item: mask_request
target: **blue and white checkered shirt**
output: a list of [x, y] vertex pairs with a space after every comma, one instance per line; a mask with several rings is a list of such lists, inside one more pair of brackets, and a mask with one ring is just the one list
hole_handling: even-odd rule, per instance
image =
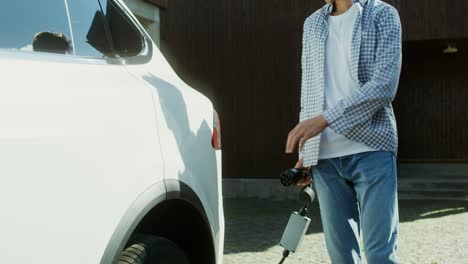
[[[391, 103], [396, 95], [401, 68], [402, 54], [401, 24], [397, 9], [379, 0], [353, 0], [358, 4], [360, 11], [354, 26], [351, 51], [351, 75], [361, 85], [351, 95], [341, 100], [334, 106], [324, 111], [324, 77], [325, 45], [328, 34], [327, 16], [333, 11], [333, 4], [327, 4], [306, 19], [304, 26], [303, 41], [301, 103], [300, 121], [315, 117], [322, 114], [328, 122], [330, 128], [354, 141], [362, 143], [374, 149], [390, 151], [397, 155], [398, 140], [396, 122]], [[304, 166], [317, 165], [320, 139], [320, 134], [306, 141], [299, 157], [304, 159]]]

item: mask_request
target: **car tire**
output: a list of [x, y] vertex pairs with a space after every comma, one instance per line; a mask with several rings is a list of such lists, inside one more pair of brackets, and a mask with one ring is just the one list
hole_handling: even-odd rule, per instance
[[146, 235], [138, 235], [130, 239], [128, 246], [121, 252], [116, 264], [190, 264], [190, 263], [182, 250], [173, 242], [167, 239], [161, 237]]

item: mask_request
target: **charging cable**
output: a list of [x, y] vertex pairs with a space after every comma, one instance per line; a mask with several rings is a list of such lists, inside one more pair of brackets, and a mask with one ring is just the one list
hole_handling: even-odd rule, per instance
[[283, 251], [283, 257], [279, 263], [280, 264], [282, 264], [289, 255], [290, 253], [290, 251], [286, 249]]

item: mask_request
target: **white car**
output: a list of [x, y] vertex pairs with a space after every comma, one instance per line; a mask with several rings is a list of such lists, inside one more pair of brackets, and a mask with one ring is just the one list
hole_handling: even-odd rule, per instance
[[224, 223], [221, 187], [221, 160], [219, 120], [210, 100], [184, 83], [176, 74], [134, 16], [120, 0], [15, 0], [0, 3], [0, 227], [0, 263], [17, 264], [44, 264], [177, 263], [221, 264], [223, 255]]

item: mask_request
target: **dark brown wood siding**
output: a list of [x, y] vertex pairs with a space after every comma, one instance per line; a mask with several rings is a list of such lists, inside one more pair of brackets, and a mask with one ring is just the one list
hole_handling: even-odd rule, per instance
[[167, 8], [168, 4], [168, 0], [145, 0], [145, 1], [155, 5], [161, 8]]
[[468, 9], [468, 1], [464, 0], [388, 0], [388, 2], [399, 9], [403, 27], [403, 36], [404, 40], [419, 40], [442, 39], [468, 38], [468, 21], [467, 17]]
[[[274, 178], [283, 169], [293, 165], [295, 158], [283, 155], [287, 133], [298, 121], [300, 88], [300, 61], [303, 20], [324, 3], [320, 0], [194, 0], [190, 1], [170, 0], [167, 9], [161, 12], [161, 49], [171, 64], [183, 79], [195, 88], [211, 98], [220, 115], [222, 126], [224, 177], [235, 177]], [[418, 42], [414, 47], [405, 45], [405, 64], [400, 88], [395, 105], [400, 134], [400, 159], [445, 160], [468, 159], [464, 130], [468, 114], [458, 113], [466, 107], [468, 71], [462, 52], [451, 56], [442, 56], [440, 48], [417, 55], [411, 54], [426, 44]], [[404, 25], [417, 33], [406, 34], [408, 39], [419, 38], [426, 39], [425, 34], [417, 35], [421, 24], [418, 16], [410, 17], [411, 11], [405, 9], [408, 2], [428, 3], [440, 0], [392, 1], [401, 11]], [[436, 38], [454, 38], [458, 36], [468, 36], [466, 28], [433, 36]], [[465, 1], [440, 1], [440, 3], [448, 2], [447, 7], [456, 2], [466, 7]], [[460, 45], [459, 50], [468, 48]], [[426, 32], [433, 32], [431, 26]], [[465, 20], [458, 23], [464, 25]]]
[[468, 162], [468, 39], [457, 41], [459, 52], [455, 54], [445, 54], [441, 52], [446, 46], [446, 41], [427, 41], [405, 42], [403, 52], [404, 60], [398, 93], [394, 103], [394, 107], [399, 133], [399, 161], [448, 162]]

